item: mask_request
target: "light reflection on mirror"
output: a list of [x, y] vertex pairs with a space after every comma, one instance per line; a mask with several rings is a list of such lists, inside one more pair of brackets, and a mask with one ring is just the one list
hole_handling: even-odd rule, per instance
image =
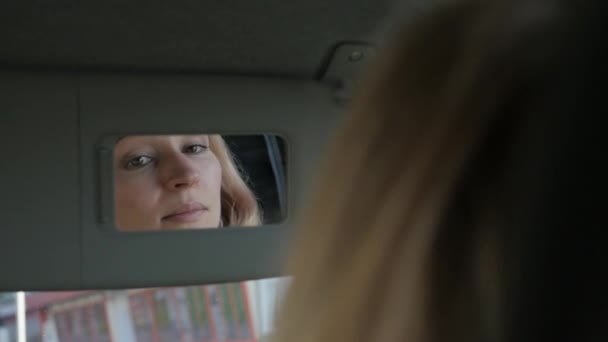
[[114, 169], [114, 202], [115, 224], [120, 231], [172, 230], [248, 226], [282, 222], [285, 214], [285, 174], [285, 141], [276, 135], [232, 135], [226, 136], [201, 134], [197, 135], [148, 135], [126, 136], [117, 140], [113, 151]]

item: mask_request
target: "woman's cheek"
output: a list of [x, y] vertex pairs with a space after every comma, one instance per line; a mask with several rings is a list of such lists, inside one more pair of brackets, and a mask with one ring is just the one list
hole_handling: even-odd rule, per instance
[[116, 194], [119, 210], [127, 210], [139, 212], [144, 211], [152, 207], [151, 199], [153, 198], [151, 189], [147, 185], [140, 182], [127, 182], [129, 183], [124, 183], [118, 186]]
[[205, 161], [205, 163], [201, 165], [201, 182], [203, 182], [202, 187], [207, 194], [205, 196], [210, 203], [209, 204], [219, 212], [221, 209], [221, 194], [222, 172], [221, 166], [218, 159], [212, 154], [209, 159]]
[[198, 166], [201, 178], [200, 177], [200, 181], [205, 189], [212, 190], [218, 189], [219, 186], [221, 186], [221, 167], [217, 159], [214, 154], [210, 153], [207, 158], [201, 159]]
[[214, 157], [215, 162], [213, 163], [212, 168], [212, 183], [210, 187], [212, 188], [217, 195], [217, 199], [219, 203], [220, 202], [220, 198], [219, 198], [221, 190], [222, 178], [222, 173], [221, 166], [218, 160]]
[[215, 187], [218, 191], [221, 189], [222, 177], [222, 172], [221, 167], [219, 161], [218, 162], [216, 158], [216, 162], [214, 166], [214, 181]]

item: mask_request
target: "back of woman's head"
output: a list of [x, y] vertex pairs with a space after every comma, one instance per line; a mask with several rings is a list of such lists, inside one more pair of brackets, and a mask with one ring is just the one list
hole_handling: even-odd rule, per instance
[[600, 218], [600, 160], [606, 157], [599, 144], [599, 124], [595, 112], [604, 96], [603, 23], [606, 7], [599, 1], [483, 1], [452, 1], [426, 13], [393, 40], [371, 68], [330, 151], [318, 187], [297, 234], [288, 271], [295, 276], [278, 317], [276, 341], [530, 341], [567, 340], [588, 341], [607, 336], [608, 316], [605, 292], [607, 287], [606, 238]]

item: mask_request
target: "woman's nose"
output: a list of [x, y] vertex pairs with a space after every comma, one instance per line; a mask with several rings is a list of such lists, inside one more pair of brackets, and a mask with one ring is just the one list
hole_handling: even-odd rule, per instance
[[166, 188], [172, 191], [178, 191], [190, 188], [198, 183], [200, 179], [200, 173], [193, 163], [186, 158], [181, 156], [167, 161], [165, 182], [164, 183]]

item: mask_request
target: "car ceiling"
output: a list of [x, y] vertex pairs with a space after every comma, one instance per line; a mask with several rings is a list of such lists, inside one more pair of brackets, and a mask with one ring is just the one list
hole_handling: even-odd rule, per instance
[[233, 0], [214, 1], [210, 0], [135, 1], [113, 0], [83, 1], [30, 1], [5, 1], [0, 3], [0, 65], [5, 68], [25, 68], [189, 72], [258, 75], [312, 79], [319, 78], [335, 47], [345, 42], [375, 42], [382, 24], [391, 11], [392, 0], [303, 0], [294, 1], [276, 0], [237, 1]]

